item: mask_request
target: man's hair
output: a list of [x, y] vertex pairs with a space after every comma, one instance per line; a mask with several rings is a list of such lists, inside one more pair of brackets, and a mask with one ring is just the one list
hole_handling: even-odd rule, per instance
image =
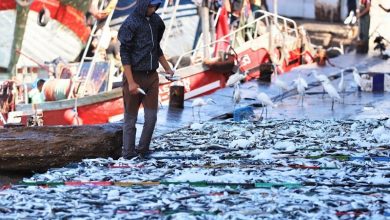
[[37, 83], [37, 87], [42, 86], [45, 82], [45, 80], [43, 79], [39, 79]]

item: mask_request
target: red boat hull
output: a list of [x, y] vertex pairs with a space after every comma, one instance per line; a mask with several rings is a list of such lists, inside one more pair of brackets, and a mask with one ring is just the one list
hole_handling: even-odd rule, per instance
[[[75, 106], [75, 99], [49, 102], [38, 104], [37, 108], [43, 110], [43, 115], [44, 125], [95, 124], [100, 124], [115, 121], [115, 116], [119, 116], [123, 114], [123, 109], [122, 88], [116, 88], [109, 92], [105, 92], [95, 95], [85, 97], [77, 99], [77, 116], [73, 110]], [[221, 88], [225, 87], [229, 73], [224, 73], [216, 72], [198, 65], [198, 72], [185, 74], [181, 81], [185, 89], [185, 99], [191, 98], [212, 93]], [[261, 49], [257, 51], [246, 50], [238, 54], [238, 58], [247, 57], [243, 58], [244, 62], [241, 68], [250, 71], [248, 79], [253, 78], [258, 78], [260, 74], [258, 66], [263, 63], [269, 61], [269, 55], [265, 49]], [[164, 80], [160, 85], [160, 101], [166, 104], [169, 100], [169, 90], [172, 83]], [[288, 70], [295, 66], [301, 64], [296, 60], [301, 58], [296, 56], [291, 56], [289, 64], [284, 63], [283, 70]], [[31, 113], [32, 105], [22, 105], [15, 108], [18, 110]], [[250, 62], [245, 63], [245, 59], [249, 59]]]
[[[77, 99], [77, 116], [74, 110], [76, 101], [73, 99], [48, 102], [37, 104], [36, 109], [43, 109], [43, 120], [45, 125], [94, 124], [100, 124], [109, 122], [115, 120], [114, 117], [122, 115], [124, 110], [123, 107], [122, 88], [116, 88], [111, 91], [100, 93], [96, 95], [88, 96]], [[181, 81], [185, 89], [185, 97], [186, 99], [211, 93], [220, 88], [225, 86], [227, 75], [222, 73], [216, 73], [209, 70], [204, 70], [206, 71], [185, 77], [183, 77]], [[169, 90], [172, 83], [165, 81], [160, 84], [160, 101], [166, 104], [169, 100]], [[24, 105], [17, 105], [16, 110], [24, 112], [26, 116], [23, 118], [22, 123], [26, 123], [27, 119], [27, 116], [33, 114], [32, 105], [28, 104]]]
[[[65, 26], [71, 30], [72, 30], [85, 44], [90, 34], [90, 29], [86, 26], [85, 17], [84, 13], [76, 8], [75, 8], [70, 5], [61, 4], [59, 0], [34, 0], [28, 9], [38, 13], [42, 8], [47, 8], [50, 12], [50, 17], [58, 21]], [[15, 0], [1, 0], [0, 5], [0, 11], [4, 10], [15, 9], [17, 5]]]

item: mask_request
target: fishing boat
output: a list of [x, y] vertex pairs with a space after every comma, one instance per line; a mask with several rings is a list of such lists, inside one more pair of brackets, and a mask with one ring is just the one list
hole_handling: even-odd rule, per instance
[[[91, 28], [85, 18], [90, 6], [91, 0], [2, 0], [0, 3], [0, 30], [2, 37], [0, 40], [0, 74], [10, 67], [15, 66], [19, 69], [13, 72], [21, 72], [24, 67], [28, 67], [28, 73], [39, 73], [39, 71], [50, 71], [44, 64], [44, 62], [54, 60], [59, 57], [66, 61], [73, 61], [79, 56], [80, 52], [87, 43], [91, 33]], [[169, 33], [164, 39], [164, 51], [171, 56], [176, 56], [189, 50], [193, 49], [199, 19], [196, 6], [189, 0], [181, 0], [169, 5], [167, 0], [158, 12], [163, 19], [165, 23]], [[135, 4], [136, 0], [119, 0], [110, 20], [110, 29], [118, 30], [121, 24], [132, 10]], [[174, 42], [176, 46], [169, 46], [173, 44]]]
[[[302, 38], [297, 26], [293, 20], [264, 11], [257, 11], [261, 16], [240, 26], [233, 31], [217, 36], [216, 40], [210, 43], [206, 40], [200, 41], [194, 49], [181, 54], [174, 65], [179, 81], [172, 82], [162, 77], [160, 78], [159, 97], [162, 103], [168, 102], [170, 97], [170, 86], [175, 85], [180, 85], [184, 87], [184, 100], [211, 93], [225, 86], [229, 75], [234, 71], [240, 71], [247, 72], [247, 80], [261, 76], [260, 65], [269, 62], [277, 63], [281, 71], [286, 71], [295, 66], [300, 65], [303, 59], [311, 63], [311, 52], [302, 48]], [[79, 76], [84, 76], [83, 84], [99, 84], [98, 88], [93, 86], [93, 92], [86, 92], [85, 86], [77, 87], [78, 91], [74, 92], [74, 86], [69, 78], [66, 88], [77, 94], [67, 99], [48, 101], [35, 105], [24, 103], [14, 104], [14, 112], [9, 112], [7, 117], [0, 121], [3, 125], [6, 121], [17, 119], [23, 124], [27, 124], [27, 119], [36, 116], [38, 111], [42, 113], [43, 125], [94, 124], [100, 124], [120, 120], [123, 113], [122, 88], [113, 88], [109, 85], [101, 92], [101, 71], [96, 71], [90, 69]], [[182, 65], [181, 60], [190, 60], [189, 65]], [[219, 13], [219, 20], [227, 14]], [[208, 39], [206, 34], [202, 39]], [[93, 60], [91, 65], [97, 64]], [[94, 75], [95, 71], [99, 74]]]
[[85, 17], [85, 13], [88, 9], [88, 1], [82, 1], [34, 0], [2, 0], [0, 3], [0, 30], [2, 34], [2, 38], [0, 44], [0, 67], [7, 68], [17, 63], [17, 66], [39, 67], [38, 63], [55, 59], [59, 56], [67, 60], [74, 60], [88, 39], [91, 30], [86, 24]]

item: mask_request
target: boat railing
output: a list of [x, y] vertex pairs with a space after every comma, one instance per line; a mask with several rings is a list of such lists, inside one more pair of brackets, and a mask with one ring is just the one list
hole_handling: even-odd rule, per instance
[[[277, 22], [277, 27], [284, 32], [290, 34], [292, 31], [294, 37], [298, 37], [298, 29], [295, 21], [291, 19], [265, 11], [261, 10], [257, 10], [253, 12], [253, 16], [257, 17], [256, 16], [257, 14], [261, 14], [263, 15], [257, 19], [266, 21], [267, 26], [270, 26], [271, 22], [275, 22], [275, 17]], [[271, 20], [270, 22], [270, 18], [274, 18]], [[254, 22], [257, 20], [256, 18]], [[281, 26], [279, 25], [282, 24]], [[280, 27], [282, 26], [283, 28]]]
[[[79, 87], [75, 93], [69, 92], [68, 99], [74, 98], [74, 96], [81, 97], [85, 97], [87, 90], [87, 84], [91, 81], [93, 70], [95, 69], [95, 65], [99, 59], [100, 53], [96, 52], [92, 57], [87, 57], [87, 52], [92, 42], [92, 39], [97, 36], [95, 32], [98, 28], [98, 21], [95, 21], [85, 49], [76, 73], [74, 79], [79, 83]], [[98, 43], [95, 51], [99, 51], [103, 46], [109, 37], [110, 36], [109, 32], [110, 32], [109, 24], [111, 20], [115, 10], [112, 10], [109, 14], [104, 23], [104, 26], [101, 28], [102, 32], [98, 39]], [[83, 65], [86, 59], [92, 59], [86, 75], [84, 79], [81, 79], [80, 76]], [[75, 88], [75, 83], [72, 83], [70, 90], [72, 92]], [[99, 5], [99, 10], [103, 10], [103, 2]]]
[[203, 60], [204, 56], [201, 50], [208, 47], [213, 49], [216, 44], [225, 42], [235, 46], [237, 43], [238, 36], [243, 34], [246, 36], [250, 35], [253, 38], [249, 37], [246, 39], [242, 39], [246, 42], [255, 39], [260, 36], [264, 34], [259, 29], [262, 23], [267, 27], [275, 26], [279, 32], [279, 33], [283, 34], [283, 38], [286, 35], [291, 36], [296, 38], [299, 36], [297, 26], [295, 22], [291, 19], [281, 16], [262, 10], [258, 10], [253, 13], [254, 16], [258, 14], [262, 14], [263, 15], [236, 29], [230, 33], [221, 37], [221, 38], [206, 45], [202, 45], [199, 41], [196, 48], [180, 55], [174, 67], [176, 70], [180, 63], [181, 59], [188, 54], [192, 54], [192, 60], [194, 60], [199, 53]]
[[186, 52], [180, 55], [180, 56], [176, 62], [175, 67], [174, 65], [174, 69], [177, 69], [180, 64], [181, 61], [183, 57], [184, 57], [189, 54], [195, 54], [195, 52], [196, 52], [207, 47], [213, 46], [214, 45], [218, 43], [226, 43], [230, 44], [231, 43], [227, 40], [223, 39], [218, 39], [220, 40], [217, 40], [207, 45], [198, 46], [197, 48]]

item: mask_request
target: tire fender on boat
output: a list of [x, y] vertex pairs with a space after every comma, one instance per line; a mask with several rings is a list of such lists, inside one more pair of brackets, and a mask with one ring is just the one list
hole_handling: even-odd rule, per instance
[[47, 8], [43, 7], [39, 12], [38, 14], [37, 21], [38, 25], [44, 27], [45, 27], [50, 20], [50, 12]]

